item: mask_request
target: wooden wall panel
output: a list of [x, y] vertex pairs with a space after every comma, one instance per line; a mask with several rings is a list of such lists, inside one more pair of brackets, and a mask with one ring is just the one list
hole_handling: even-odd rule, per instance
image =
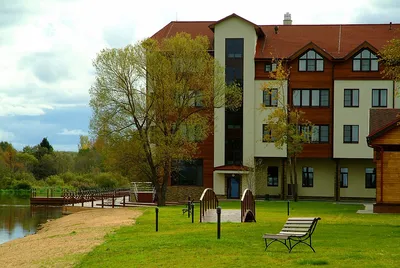
[[395, 203], [400, 204], [400, 164], [399, 166], [400, 160], [400, 152], [384, 152], [383, 169], [383, 199], [381, 199], [381, 162], [379, 159], [377, 162], [377, 170], [376, 168], [377, 182], [376, 188], [377, 194], [377, 202], [382, 203], [391, 203], [391, 204]]
[[290, 66], [291, 74], [290, 72], [289, 93], [288, 95], [290, 104], [292, 104], [292, 93], [293, 89], [329, 89], [330, 94], [329, 97], [329, 107], [310, 107], [298, 108], [305, 113], [303, 117], [315, 125], [329, 125], [330, 134], [329, 137], [329, 143], [325, 144], [304, 144], [303, 151], [299, 157], [306, 158], [329, 158], [333, 156], [333, 128], [333, 92], [332, 88], [333, 84], [332, 75], [333, 64], [325, 59], [324, 64], [324, 72], [298, 72], [298, 60], [296, 60], [291, 62]]
[[384, 79], [381, 77], [383, 77], [381, 73], [383, 70], [383, 65], [379, 63], [379, 71], [361, 72], [353, 72], [353, 62], [352, 58], [342, 62], [335, 62], [335, 66], [334, 77], [335, 80], [377, 80]]
[[388, 132], [379, 137], [375, 139], [374, 139], [372, 144], [377, 145], [383, 145], [387, 144], [392, 145], [400, 145], [400, 126], [398, 127], [396, 127]]

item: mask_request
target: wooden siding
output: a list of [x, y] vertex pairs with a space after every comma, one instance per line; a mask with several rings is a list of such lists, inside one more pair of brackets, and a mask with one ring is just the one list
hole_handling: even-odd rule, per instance
[[376, 171], [377, 178], [376, 185], [376, 193], [377, 202], [380, 203], [400, 204], [400, 152], [384, 152], [383, 163], [383, 200], [381, 194], [381, 160], [377, 160], [376, 163], [377, 168]]
[[289, 98], [289, 103], [292, 104], [292, 93], [293, 89], [329, 89], [329, 107], [308, 107], [300, 108], [300, 110], [304, 112], [304, 117], [315, 125], [329, 125], [329, 143], [325, 144], [305, 144], [302, 152], [299, 157], [304, 158], [330, 158], [333, 154], [333, 102], [333, 88], [332, 72], [333, 64], [325, 58], [324, 63], [324, 72], [302, 72], [298, 71], [298, 59], [292, 61], [290, 65], [291, 70], [288, 96]]
[[383, 135], [373, 140], [372, 143], [374, 145], [399, 145], [400, 143], [400, 126], [398, 126], [393, 129], [389, 131]]
[[382, 79], [383, 81], [383, 77], [381, 73], [383, 70], [383, 64], [379, 64], [379, 71], [365, 71], [367, 72], [358, 71], [354, 72], [353, 69], [353, 59], [352, 57], [348, 59], [348, 60], [340, 62], [335, 62], [334, 71], [334, 79], [337, 80], [378, 80]]

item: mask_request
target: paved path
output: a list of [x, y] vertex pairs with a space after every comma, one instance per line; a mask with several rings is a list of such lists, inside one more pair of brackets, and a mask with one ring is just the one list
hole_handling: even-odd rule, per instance
[[[241, 215], [241, 211], [240, 209], [234, 210], [236, 209], [222, 209], [221, 212], [221, 222], [241, 222], [241, 218], [240, 220]], [[204, 217], [202, 222], [217, 222], [217, 214], [215, 209], [211, 209], [207, 211]]]
[[371, 203], [367, 203], [369, 204], [364, 204], [364, 208], [365, 206], [364, 210], [358, 210], [357, 213], [360, 214], [374, 214], [373, 209], [373, 204]]

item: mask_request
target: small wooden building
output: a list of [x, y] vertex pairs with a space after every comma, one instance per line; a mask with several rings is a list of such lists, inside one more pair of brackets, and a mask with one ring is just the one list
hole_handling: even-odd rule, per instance
[[370, 109], [370, 133], [367, 138], [368, 146], [374, 148], [374, 161], [376, 164], [376, 170], [375, 174], [376, 182], [376, 204], [374, 204], [374, 212], [379, 213], [400, 213], [400, 115], [400, 109]]

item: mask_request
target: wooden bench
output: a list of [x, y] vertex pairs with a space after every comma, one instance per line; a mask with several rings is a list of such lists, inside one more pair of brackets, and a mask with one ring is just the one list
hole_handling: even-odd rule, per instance
[[263, 238], [265, 241], [265, 250], [274, 242], [279, 242], [286, 246], [290, 253], [294, 247], [300, 243], [306, 244], [315, 252], [314, 248], [312, 246], [311, 242], [312, 242], [311, 238], [314, 231], [318, 222], [322, 218], [316, 217], [314, 218], [289, 218], [283, 227], [281, 231], [277, 234], [264, 234]]

